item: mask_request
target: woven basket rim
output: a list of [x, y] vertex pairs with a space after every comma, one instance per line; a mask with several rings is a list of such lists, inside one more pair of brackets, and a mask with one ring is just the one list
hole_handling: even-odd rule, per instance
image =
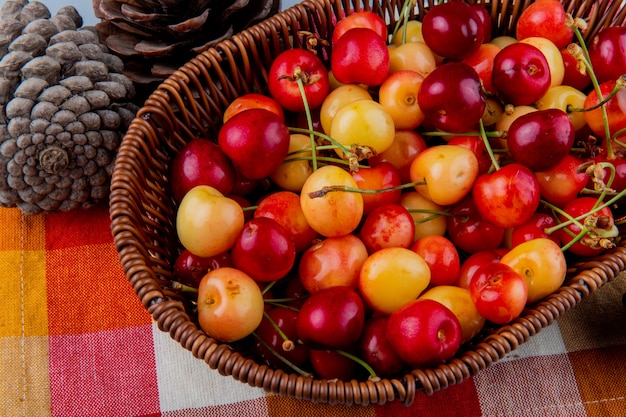
[[[595, 258], [570, 265], [567, 282], [554, 293], [525, 311], [524, 315], [510, 323], [500, 327], [467, 350], [461, 352], [451, 361], [432, 369], [416, 369], [396, 378], [373, 381], [330, 381], [304, 377], [269, 368], [237, 353], [227, 345], [216, 342], [199, 329], [187, 314], [183, 302], [176, 292], [170, 290], [163, 277], [171, 266], [166, 259], [176, 245], [172, 242], [154, 244], [160, 226], [171, 224], [174, 213], [172, 208], [161, 201], [163, 192], [158, 185], [146, 180], [143, 169], [158, 171], [162, 167], [156, 158], [166, 159], [173, 145], [162, 143], [154, 124], [157, 118], [161, 128], [175, 133], [177, 140], [190, 133], [191, 127], [217, 103], [208, 103], [203, 96], [196, 101], [184, 99], [193, 96], [192, 87], [206, 79], [207, 67], [232, 64], [234, 54], [247, 48], [262, 35], [272, 31], [281, 32], [290, 22], [299, 21], [312, 11], [323, 15], [343, 6], [339, 0], [306, 0], [216, 45], [190, 61], [163, 82], [149, 97], [128, 130], [121, 144], [111, 181], [110, 212], [112, 233], [123, 269], [138, 297], [161, 329], [213, 369], [250, 385], [263, 388], [267, 391], [314, 402], [356, 404], [364, 405], [398, 400], [410, 405], [420, 389], [429, 394], [465, 380], [504, 357], [600, 287], [612, 280], [626, 268], [626, 241], [622, 240], [617, 247]], [[622, 6], [599, 12], [597, 7], [593, 19], [603, 16], [596, 22], [623, 22], [626, 9]], [[565, 2], [572, 9], [589, 10], [589, 1]], [[359, 6], [390, 5], [376, 0], [361, 0]], [[500, 3], [478, 2], [492, 5], [492, 19], [498, 19], [496, 7], [510, 1], [504, 0]], [[511, 6], [525, 8], [531, 1], [511, 1]], [[185, 126], [175, 125], [175, 117], [181, 117]], [[242, 73], [254, 70], [244, 63]], [[227, 82], [223, 82], [223, 94], [227, 94]]]

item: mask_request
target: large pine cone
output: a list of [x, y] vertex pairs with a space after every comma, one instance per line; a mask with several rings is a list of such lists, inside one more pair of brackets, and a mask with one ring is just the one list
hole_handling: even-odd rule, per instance
[[134, 83], [123, 74], [123, 61], [100, 44], [99, 35], [95, 27], [82, 27], [82, 18], [73, 6], [63, 7], [53, 18], [46, 6], [37, 1], [19, 0], [7, 0], [0, 11], [0, 207], [19, 207], [24, 213], [31, 214], [42, 212], [66, 211], [82, 206], [88, 206], [107, 198], [116, 152], [123, 136], [138, 108], [130, 102], [134, 95]]
[[102, 20], [95, 25], [101, 35], [101, 41], [113, 52], [124, 59], [126, 74], [139, 89], [143, 85], [153, 85], [162, 81], [196, 54], [252, 24], [264, 19], [278, 12], [281, 0], [236, 0], [232, 1], [216, 0], [92, 0], [95, 16]]

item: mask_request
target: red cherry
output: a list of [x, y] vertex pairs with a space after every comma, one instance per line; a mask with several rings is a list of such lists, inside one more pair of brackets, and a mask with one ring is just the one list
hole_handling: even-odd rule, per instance
[[473, 130], [483, 115], [486, 104], [486, 99], [478, 75], [474, 69], [468, 65], [460, 62], [450, 62], [438, 66], [424, 78], [418, 93], [418, 103], [425, 116], [425, 121], [440, 130], [459, 133]]
[[540, 191], [538, 182], [533, 172], [526, 166], [516, 163], [512, 163], [501, 168], [490, 174], [484, 174], [478, 177], [474, 184], [472, 196], [477, 209], [481, 216], [495, 225], [505, 229], [519, 225], [528, 220], [537, 209], [540, 201]]
[[298, 314], [297, 327], [299, 338], [312, 349], [341, 349], [351, 346], [360, 338], [365, 319], [365, 312], [363, 303], [360, 297], [353, 289], [343, 286], [335, 286], [322, 289], [310, 295], [308, 299], [304, 302]]
[[236, 268], [246, 273], [252, 278], [258, 281], [265, 282], [277, 280], [286, 276], [294, 265], [296, 253], [293, 241], [288, 232], [274, 219], [266, 217], [257, 217], [247, 222], [240, 233], [231, 251], [232, 260]]
[[443, 57], [453, 59], [459, 59], [474, 52], [484, 42], [485, 30], [483, 21], [484, 17], [480, 16], [473, 7], [464, 2], [458, 1], [451, 1], [437, 4], [428, 10], [422, 21], [422, 30], [424, 41], [434, 53]]
[[506, 46], [499, 51], [494, 58], [494, 66], [492, 76], [493, 85], [497, 93], [504, 102], [512, 104], [516, 106], [533, 104], [545, 94], [550, 86], [551, 78], [549, 66], [544, 54], [536, 47], [526, 43], [518, 42]]

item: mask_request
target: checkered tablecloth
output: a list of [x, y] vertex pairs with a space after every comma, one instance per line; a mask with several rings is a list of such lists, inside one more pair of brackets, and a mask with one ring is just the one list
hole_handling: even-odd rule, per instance
[[572, 310], [501, 361], [470, 379], [429, 396], [420, 393], [409, 409], [400, 403], [369, 406], [343, 406], [317, 405], [269, 394], [220, 375], [181, 347], [155, 326], [135, 295], [121, 268], [111, 234], [107, 205], [57, 214], [26, 216], [16, 209], [0, 209], [0, 417], [75, 416], [234, 416], [299, 416], [394, 416], [450, 417], [455, 416], [568, 416], [626, 416], [626, 309], [620, 300], [626, 289], [626, 280], [621, 276], [597, 291]]

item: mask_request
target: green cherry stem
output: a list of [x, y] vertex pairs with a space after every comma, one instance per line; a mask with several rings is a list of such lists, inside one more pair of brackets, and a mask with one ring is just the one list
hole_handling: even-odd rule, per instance
[[315, 137], [313, 133], [314, 129], [313, 128], [311, 114], [302, 79], [299, 75], [300, 75], [301, 69], [298, 67], [294, 73], [296, 77], [297, 83], [303, 102], [307, 121], [308, 131], [310, 139], [312, 151], [311, 153], [312, 157], [312, 169], [315, 171], [318, 167], [316, 154], [315, 150], [316, 148], [316, 144]]
[[[320, 132], [314, 131], [311, 125], [310, 129], [306, 129], [295, 127], [290, 127], [288, 128], [290, 132], [297, 133], [309, 134], [312, 136], [316, 136], [320, 138], [324, 139], [331, 143], [335, 148], [341, 150], [344, 154], [348, 155], [352, 153], [349, 149], [331, 137], [327, 135]], [[317, 145], [313, 144], [311, 149], [317, 149]], [[297, 152], [303, 152], [301, 150]]]
[[481, 138], [482, 138], [490, 158], [492, 162], [492, 166], [494, 170], [499, 170], [500, 168], [499, 162], [495, 156], [493, 149], [488, 139], [488, 135], [485, 130], [484, 125], [482, 119], [479, 119], [479, 130]]
[[403, 30], [402, 35], [402, 44], [406, 44], [406, 38], [407, 26], [410, 16], [410, 8], [416, 6], [416, 0], [405, 0], [403, 3], [400, 17], [396, 23], [393, 31], [392, 38], [398, 31], [402, 27]]
[[198, 293], [198, 289], [194, 287], [186, 285], [176, 281], [172, 281], [172, 288], [178, 290], [179, 290], [185, 293], [191, 293], [196, 294]]
[[347, 186], [339, 185], [334, 185], [322, 187], [321, 189], [308, 193], [308, 196], [313, 199], [314, 198], [319, 198], [324, 196], [330, 192], [336, 192], [340, 191], [345, 192], [351, 192], [363, 194], [376, 194], [380, 193], [400, 190], [413, 187], [417, 185], [425, 185], [425, 181], [421, 181], [417, 182], [414, 182], [402, 184], [397, 186], [380, 189], [361, 189]]
[[352, 360], [364, 368], [369, 374], [369, 378], [372, 382], [380, 379], [372, 367], [360, 358], [345, 351], [336, 349], [335, 352], [343, 356]]
[[312, 377], [312, 374], [303, 370], [294, 364], [274, 349], [270, 346], [256, 334], [256, 332], [251, 333], [260, 343], [280, 360], [287, 365], [296, 372], [302, 376], [307, 377]]
[[[600, 102], [604, 101], [598, 80], [593, 69], [588, 49], [579, 25], [574, 19], [574, 24], [571, 26], [583, 52], [580, 57], [586, 68], [591, 80], [592, 84]], [[603, 119], [606, 142], [607, 154], [607, 159], [613, 159], [615, 156], [611, 139], [611, 133], [609, 128], [607, 111], [605, 106], [601, 105], [600, 109], [601, 109]]]

